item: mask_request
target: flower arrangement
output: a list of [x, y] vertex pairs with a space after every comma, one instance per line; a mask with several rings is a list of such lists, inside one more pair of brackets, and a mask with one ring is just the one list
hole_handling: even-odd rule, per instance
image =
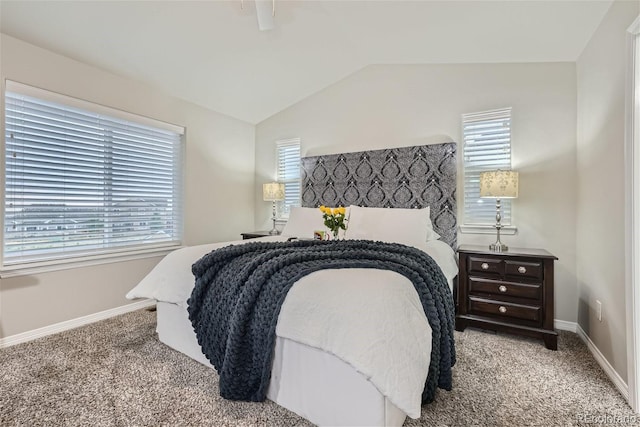
[[339, 229], [346, 230], [346, 218], [345, 220], [346, 209], [342, 207], [331, 208], [323, 206], [320, 206], [319, 208], [323, 214], [324, 224], [332, 232], [334, 240], [338, 238]]

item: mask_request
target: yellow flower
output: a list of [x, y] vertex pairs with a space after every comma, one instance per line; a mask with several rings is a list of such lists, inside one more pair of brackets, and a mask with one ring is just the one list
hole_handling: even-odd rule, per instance
[[331, 208], [323, 205], [319, 207], [319, 208], [323, 214], [324, 225], [336, 236], [340, 229], [346, 230], [346, 217], [345, 219], [346, 208], [342, 206]]

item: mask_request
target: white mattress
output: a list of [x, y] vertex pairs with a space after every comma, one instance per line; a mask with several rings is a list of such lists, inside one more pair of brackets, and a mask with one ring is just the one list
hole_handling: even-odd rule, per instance
[[[276, 337], [276, 341], [271, 380], [267, 396], [271, 400], [320, 426], [401, 426], [404, 422], [406, 415], [377, 390], [367, 379], [348, 364], [331, 354], [286, 338]], [[174, 303], [157, 302], [157, 331], [161, 342], [210, 367], [214, 368], [203, 354], [198, 343], [185, 308]]]

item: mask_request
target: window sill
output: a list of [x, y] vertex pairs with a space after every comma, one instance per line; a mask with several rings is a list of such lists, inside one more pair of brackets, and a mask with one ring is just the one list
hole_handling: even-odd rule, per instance
[[[496, 234], [496, 230], [495, 226], [487, 225], [460, 225], [459, 228], [460, 233], [467, 234]], [[517, 234], [517, 227], [512, 225], [508, 226], [501, 227], [500, 235], [513, 235]]]
[[98, 265], [142, 259], [164, 256], [173, 251], [182, 247], [180, 244], [174, 246], [155, 248], [150, 248], [142, 250], [122, 252], [107, 254], [99, 254], [79, 258], [55, 260], [38, 262], [27, 264], [14, 265], [4, 266], [0, 272], [0, 279], [51, 272], [56, 271], [87, 267]]

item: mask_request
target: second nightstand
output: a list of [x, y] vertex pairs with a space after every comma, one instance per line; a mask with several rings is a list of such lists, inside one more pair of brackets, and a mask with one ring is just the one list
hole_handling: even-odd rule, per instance
[[459, 257], [458, 296], [458, 312], [456, 316], [456, 329], [462, 331], [469, 326], [535, 337], [543, 339], [546, 347], [553, 350], [557, 350], [557, 333], [554, 329], [554, 262], [557, 258], [545, 250], [512, 248], [507, 252], [494, 252], [483, 246], [469, 245], [461, 245], [458, 249]]
[[271, 235], [269, 231], [252, 231], [254, 232], [249, 232], [241, 233], [243, 240], [257, 238], [261, 237], [270, 236]]

